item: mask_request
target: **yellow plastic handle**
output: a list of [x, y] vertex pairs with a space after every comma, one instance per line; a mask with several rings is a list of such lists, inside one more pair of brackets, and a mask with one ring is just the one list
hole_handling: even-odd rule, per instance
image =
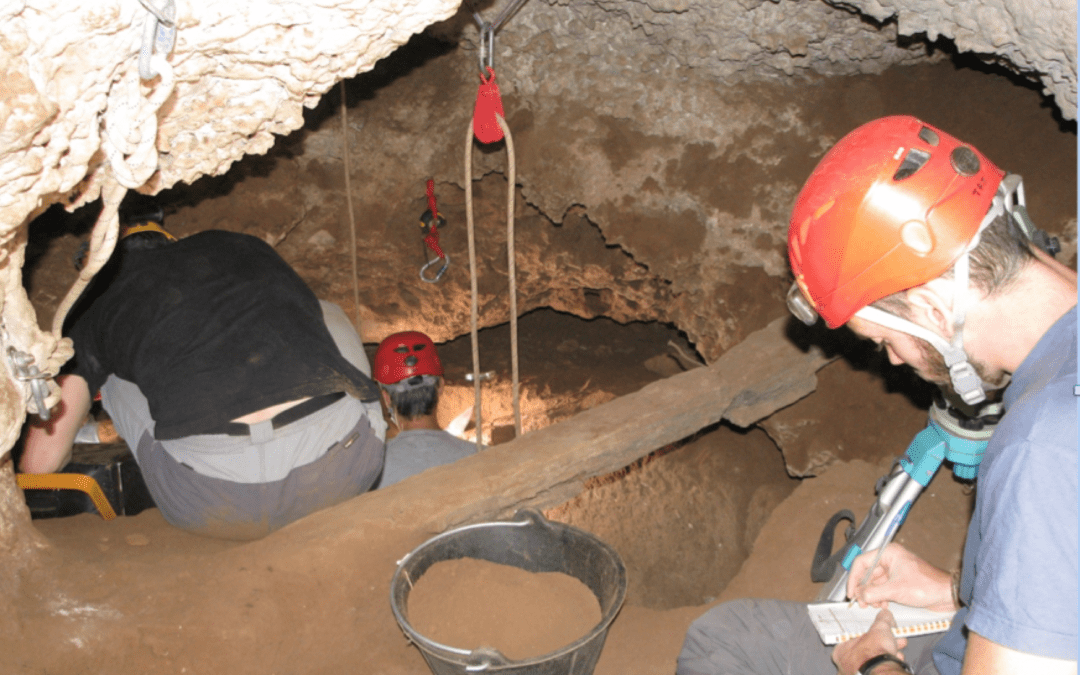
[[17, 477], [17, 484], [22, 489], [73, 489], [88, 493], [104, 520], [111, 520], [115, 518], [116, 514], [96, 480], [90, 476], [82, 474], [54, 473], [46, 474], [37, 474], [19, 473]]

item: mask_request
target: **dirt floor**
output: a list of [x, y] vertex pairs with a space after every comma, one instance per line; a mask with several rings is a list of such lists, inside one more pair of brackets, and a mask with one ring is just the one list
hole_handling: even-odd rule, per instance
[[[390, 611], [389, 582], [399, 559], [433, 534], [389, 521], [358, 522], [338, 543], [316, 546], [300, 535], [310, 523], [301, 521], [261, 541], [241, 544], [193, 536], [168, 526], [154, 508], [106, 523], [94, 513], [34, 522], [49, 543], [38, 568], [26, 573], [11, 627], [0, 636], [4, 673], [61, 673], [335, 673], [423, 674], [429, 672], [417, 648], [407, 642]], [[612, 626], [597, 671], [599, 675], [670, 674], [687, 625], [712, 603], [733, 597], [763, 596], [810, 600], [817, 591], [808, 574], [811, 552], [826, 519], [839, 508], [850, 508], [861, 518], [873, 499], [873, 484], [925, 423], [926, 390], [882, 367], [881, 359], [859, 351], [822, 369], [817, 393], [750, 431], [718, 424], [610, 476], [595, 479], [579, 497], [547, 512], [548, 517], [587, 529], [616, 548], [628, 566], [628, 602]], [[693, 355], [690, 344], [673, 328], [652, 324], [619, 325], [602, 318], [588, 322], [544, 309], [522, 318], [522, 377], [535, 426], [553, 423], [688, 366], [682, 351]], [[897, 539], [946, 569], [956, 565], [971, 502], [970, 490], [942, 470], [917, 504]], [[1022, 110], [995, 103], [997, 112], [1010, 117], [1017, 144], [983, 149], [1007, 166], [1007, 153], [1048, 152], [1048, 136], [1075, 140], [1075, 131], [1043, 133], [1049, 114], [1030, 103]], [[470, 404], [469, 345], [467, 336], [441, 346], [449, 383], [443, 417], [452, 417]], [[486, 354], [499, 354], [484, 367], [498, 374], [491, 386], [508, 393], [508, 332], [505, 326], [482, 332]], [[490, 413], [499, 421], [490, 439], [495, 444], [512, 436], [507, 395]], [[44, 306], [64, 288], [48, 290], [48, 272], [32, 271], [32, 296]], [[67, 237], [49, 255], [67, 262], [78, 243]], [[957, 133], [979, 121], [950, 110]], [[985, 81], [987, 100], [1000, 101], [1003, 84]], [[1073, 175], [1047, 177], [1071, 191], [1076, 187]], [[1076, 212], [1074, 194], [1057, 211]], [[792, 479], [785, 466], [807, 476]], [[405, 488], [392, 499], [409, 500]]]

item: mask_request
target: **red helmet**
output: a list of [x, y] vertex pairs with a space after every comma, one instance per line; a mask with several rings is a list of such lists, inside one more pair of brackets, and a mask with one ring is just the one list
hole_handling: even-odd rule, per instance
[[434, 343], [426, 334], [416, 331], [407, 331], [393, 334], [380, 343], [374, 358], [374, 379], [387, 386], [418, 375], [441, 376], [444, 372], [436, 352]]
[[976, 149], [911, 116], [892, 116], [870, 122], [849, 133], [826, 153], [800, 192], [791, 216], [789, 231], [789, 258], [801, 295], [793, 288], [789, 300], [806, 301], [833, 329], [847, 322], [858, 310], [886, 296], [928, 282], [950, 269], [978, 232], [1004, 174]]

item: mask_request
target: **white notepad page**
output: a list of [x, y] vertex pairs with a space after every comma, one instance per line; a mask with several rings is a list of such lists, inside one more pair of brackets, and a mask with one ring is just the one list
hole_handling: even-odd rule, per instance
[[[850, 606], [848, 600], [839, 602], [813, 603], [808, 605], [810, 618], [825, 644], [832, 645], [857, 637], [867, 632], [880, 611], [880, 608], [870, 606], [862, 608], [856, 603]], [[892, 631], [896, 637], [906, 637], [946, 631], [950, 626], [956, 611], [938, 612], [889, 602], [889, 608], [895, 619], [898, 626]]]

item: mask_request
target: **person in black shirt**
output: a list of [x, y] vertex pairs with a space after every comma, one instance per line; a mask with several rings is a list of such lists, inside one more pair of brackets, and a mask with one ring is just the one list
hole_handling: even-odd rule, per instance
[[73, 439], [90, 407], [93, 392], [100, 391], [103, 407], [134, 454], [155, 503], [170, 523], [196, 533], [235, 539], [255, 539], [304, 516], [368, 490], [382, 471], [385, 425], [361, 340], [338, 306], [319, 301], [303, 281], [269, 245], [254, 236], [224, 231], [205, 231], [175, 242], [158, 224], [141, 223], [136, 236], [123, 238], [114, 257], [70, 316], [65, 332], [74, 341], [75, 355], [59, 378], [63, 401], [48, 424], [31, 424], [20, 463], [22, 472], [46, 473], [58, 470], [70, 459]]

